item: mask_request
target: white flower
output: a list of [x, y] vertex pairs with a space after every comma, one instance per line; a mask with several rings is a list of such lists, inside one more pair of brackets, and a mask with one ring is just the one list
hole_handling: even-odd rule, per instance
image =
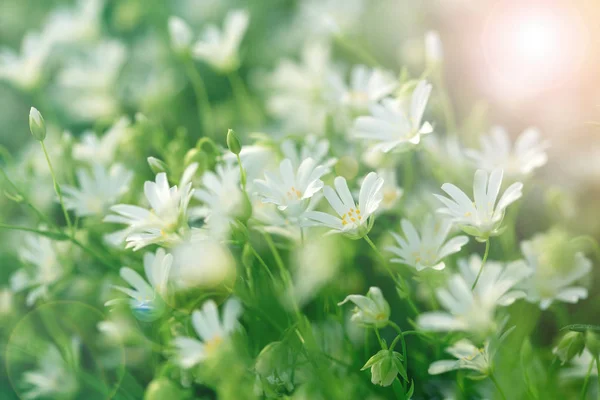
[[315, 135], [308, 135], [303, 138], [300, 147], [298, 148], [295, 142], [291, 139], [284, 140], [280, 146], [284, 157], [290, 159], [294, 168], [298, 168], [302, 160], [309, 158], [312, 158], [318, 165], [322, 165], [327, 168], [328, 173], [337, 160], [336, 158], [328, 158], [329, 150], [329, 141], [326, 139], [320, 139]]
[[174, 50], [179, 51], [186, 51], [190, 48], [193, 37], [193, 33], [187, 23], [182, 19], [178, 17], [171, 16], [168, 21], [168, 25], [171, 43]]
[[466, 339], [462, 339], [446, 349], [446, 352], [452, 355], [457, 360], [443, 360], [437, 361], [431, 364], [428, 370], [428, 374], [435, 375], [451, 371], [461, 369], [466, 369], [475, 371], [484, 376], [488, 375], [491, 369], [491, 359], [489, 349], [489, 342], [486, 342], [483, 348], [478, 348]]
[[203, 60], [209, 64], [214, 68], [224, 73], [230, 72], [238, 68], [239, 64], [239, 47], [249, 23], [249, 13], [245, 10], [235, 10], [228, 13], [225, 19], [222, 31], [214, 25], [207, 27], [203, 34], [201, 39], [194, 44], [192, 52], [195, 57]]
[[279, 208], [273, 204], [269, 203], [265, 203], [260, 200], [254, 201], [252, 205], [252, 217], [261, 224], [260, 229], [271, 234], [280, 235], [296, 241], [301, 241], [302, 237], [302, 228], [311, 224], [306, 217], [306, 213], [314, 210], [323, 197], [321, 193], [317, 193], [310, 199], [306, 208], [306, 212], [297, 216], [290, 215], [284, 211], [279, 210]]
[[342, 305], [349, 301], [356, 305], [351, 320], [362, 325], [373, 326], [380, 328], [387, 325], [390, 314], [390, 308], [381, 291], [378, 287], [370, 287], [370, 288], [366, 296], [358, 295], [350, 295], [346, 297], [344, 301], [337, 304]]
[[375, 142], [374, 148], [379, 151], [388, 152], [396, 148], [406, 149], [418, 144], [421, 140], [421, 136], [432, 132], [433, 128], [429, 122], [421, 123], [422, 119], [431, 91], [431, 85], [422, 79], [417, 85], [412, 95], [408, 110], [400, 99], [384, 98], [380, 104], [370, 106], [371, 115], [358, 117], [355, 121], [354, 132], [355, 137]]
[[119, 164], [115, 164], [108, 170], [100, 164], [93, 164], [91, 176], [86, 169], [80, 168], [77, 171], [77, 177], [80, 188], [72, 187], [68, 185], [64, 185], [62, 189], [63, 190], [65, 206], [69, 209], [74, 210], [76, 215], [81, 217], [95, 215], [104, 216], [108, 208], [113, 205], [118, 198], [127, 192], [129, 184], [133, 176], [132, 172], [125, 169]]
[[4, 79], [13, 83], [20, 88], [27, 90], [33, 89], [39, 84], [42, 77], [45, 63], [51, 51], [51, 44], [48, 39], [42, 35], [32, 33], [28, 33], [24, 38], [21, 47], [21, 53], [17, 54], [10, 49], [6, 48], [0, 49], [0, 79]]
[[379, 69], [371, 69], [363, 65], [357, 65], [352, 69], [350, 79], [350, 84], [346, 85], [339, 75], [335, 75], [332, 77], [335, 91], [336, 90], [339, 103], [354, 112], [361, 114], [369, 111], [369, 108], [377, 103], [382, 99], [390, 95], [399, 85], [397, 79], [393, 76], [391, 72]]
[[391, 262], [405, 264], [413, 267], [420, 271], [426, 268], [431, 268], [437, 270], [445, 269], [445, 263], [441, 260], [450, 255], [459, 252], [464, 245], [468, 242], [468, 236], [457, 236], [446, 242], [446, 239], [452, 226], [451, 222], [447, 219], [435, 220], [431, 215], [427, 215], [424, 220], [420, 235], [409, 220], [403, 219], [401, 222], [404, 238], [393, 232], [391, 233], [396, 241], [398, 246], [391, 246], [386, 249], [394, 254], [399, 258], [392, 258]]
[[438, 31], [428, 31], [425, 36], [425, 52], [426, 60], [429, 65], [434, 66], [438, 64], [443, 61], [443, 47]]
[[305, 212], [309, 203], [309, 199], [319, 191], [323, 187], [323, 183], [320, 179], [326, 172], [325, 166], [317, 166], [316, 162], [311, 158], [306, 158], [300, 165], [295, 172], [290, 159], [285, 159], [280, 163], [279, 176], [269, 172], [265, 172], [265, 180], [255, 180], [254, 183], [256, 187], [258, 196], [266, 203], [272, 203], [277, 205], [278, 209], [285, 212], [291, 216], [299, 216]]
[[484, 169], [490, 171], [496, 168], [502, 168], [508, 176], [515, 177], [528, 175], [534, 170], [546, 164], [547, 160], [546, 150], [549, 146], [549, 142], [541, 140], [541, 133], [536, 128], [527, 128], [516, 140], [513, 148], [511, 141], [507, 132], [504, 128], [496, 126], [491, 130], [490, 134], [481, 138], [481, 150], [477, 150], [471, 149], [465, 150], [465, 154], [474, 161], [478, 168]]
[[318, 37], [327, 37], [333, 34], [337, 35], [349, 32], [355, 28], [356, 22], [360, 19], [364, 12], [364, 0], [306, 0], [298, 3], [299, 9], [297, 15], [297, 20], [298, 28], [305, 36], [307, 32], [313, 33]]
[[[76, 373], [65, 360], [56, 346], [48, 343], [48, 347], [37, 361], [38, 368], [24, 373], [22, 381], [28, 388], [22, 393], [23, 399], [28, 400], [39, 398], [74, 398], [78, 388]], [[76, 337], [71, 340], [71, 349], [69, 353], [74, 357], [74, 362], [79, 364], [80, 342]]]
[[594, 357], [590, 351], [585, 348], [580, 355], [576, 356], [571, 360], [571, 364], [567, 367], [561, 368], [560, 372], [560, 377], [566, 379], [570, 380], [579, 379], [584, 379], [588, 375], [588, 371], [592, 362], [593, 364], [590, 374], [591, 377], [596, 377], [598, 374], [598, 368], [594, 361]]
[[192, 338], [179, 336], [174, 339], [174, 344], [177, 348], [177, 361], [181, 367], [187, 369], [192, 367], [214, 355], [221, 345], [239, 325], [238, 319], [242, 311], [241, 303], [235, 299], [231, 298], [224, 303], [222, 320], [220, 320], [217, 305], [213, 300], [209, 300], [204, 303], [200, 311], [197, 310], [192, 313], [192, 324], [196, 332], [202, 341]]
[[73, 155], [76, 160], [88, 163], [92, 162], [107, 165], [111, 164], [114, 159], [115, 155], [120, 144], [127, 135], [131, 127], [131, 120], [127, 117], [120, 117], [100, 138], [92, 131], [84, 132], [79, 143], [73, 144]]
[[394, 168], [382, 168], [377, 171], [377, 174], [385, 181], [382, 188], [383, 196], [378, 212], [393, 210], [403, 195], [405, 190], [398, 186], [396, 172]]
[[[144, 254], [144, 269], [147, 281], [142, 278], [137, 272], [127, 266], [120, 269], [120, 275], [133, 289], [120, 286], [114, 286], [114, 288], [122, 292], [130, 297], [128, 301], [130, 307], [137, 319], [148, 322], [153, 321], [162, 315], [165, 309], [165, 302], [167, 294], [169, 277], [173, 261], [173, 256], [166, 253], [164, 249], [159, 248], [155, 254], [151, 253]], [[105, 303], [106, 306], [110, 306], [120, 303], [123, 299], [114, 299]]]
[[439, 311], [425, 312], [418, 317], [417, 323], [422, 329], [432, 331], [466, 331], [483, 337], [496, 330], [495, 314], [497, 307], [510, 305], [517, 299], [525, 297], [525, 292], [513, 288], [532, 272], [522, 260], [512, 262], [505, 266], [500, 263], [487, 260], [477, 285], [472, 292], [471, 288], [481, 267], [481, 258], [477, 255], [472, 255], [468, 261], [464, 259], [459, 261], [460, 274], [454, 274], [449, 280], [445, 288], [436, 289], [436, 295], [441, 305], [446, 311]]
[[26, 235], [24, 246], [20, 249], [19, 254], [22, 261], [32, 267], [33, 271], [26, 268], [20, 269], [13, 274], [10, 279], [11, 289], [16, 292], [27, 289], [31, 289], [26, 298], [26, 304], [29, 306], [33, 305], [38, 299], [46, 296], [48, 292], [48, 287], [62, 278], [65, 273], [64, 267], [59, 260], [58, 252], [53, 241], [45, 237], [33, 235]]
[[180, 181], [180, 186], [169, 187], [166, 173], [158, 173], [154, 182], [146, 181], [144, 187], [144, 193], [150, 205], [151, 210], [135, 205], [118, 204], [110, 208], [115, 213], [107, 216], [103, 221], [125, 224], [129, 225], [124, 234], [127, 248], [140, 249], [151, 244], [173, 245], [180, 242], [189, 231], [187, 213], [188, 204], [194, 192], [190, 181], [199, 166], [193, 162], [185, 171]]
[[322, 225], [332, 229], [330, 233], [343, 233], [355, 238], [361, 238], [368, 233], [372, 225], [373, 221], [371, 217], [378, 208], [383, 198], [382, 186], [384, 182], [375, 172], [371, 172], [364, 179], [360, 190], [358, 206], [356, 204], [344, 178], [339, 176], [334, 179], [335, 190], [328, 186], [323, 189], [326, 198], [331, 206], [339, 216], [339, 218], [327, 213], [315, 211], [307, 212], [306, 217], [313, 221], [314, 225]]
[[473, 190], [474, 201], [470, 199], [465, 193], [453, 184], [445, 183], [442, 188], [451, 198], [435, 195], [446, 207], [438, 210], [442, 214], [450, 216], [454, 222], [465, 232], [476, 237], [480, 241], [485, 241], [491, 236], [496, 236], [502, 233], [501, 224], [507, 207], [522, 196], [523, 183], [517, 182], [508, 187], [497, 203], [497, 198], [502, 184], [503, 174], [502, 169], [494, 169], [488, 179], [488, 173], [483, 170], [477, 170], [474, 177]]
[[524, 282], [522, 287], [527, 293], [527, 302], [538, 303], [541, 309], [547, 309], [555, 300], [569, 303], [576, 303], [581, 299], [587, 298], [588, 291], [585, 287], [577, 285], [577, 281], [582, 281], [590, 272], [592, 268], [592, 262], [581, 253], [568, 248], [568, 234], [552, 233], [536, 235], [532, 240], [521, 242], [521, 249], [528, 266], [533, 269], [533, 273], [528, 280]]
[[71, 8], [62, 8], [52, 12], [44, 25], [43, 34], [47, 37], [54, 43], [62, 43], [69, 44], [90, 42], [101, 34], [102, 13], [104, 6], [104, 0], [78, 0], [75, 7]]

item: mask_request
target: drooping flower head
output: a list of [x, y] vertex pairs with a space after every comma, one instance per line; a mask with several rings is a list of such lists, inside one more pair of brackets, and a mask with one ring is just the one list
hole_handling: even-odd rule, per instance
[[472, 201], [462, 190], [450, 183], [445, 183], [441, 188], [451, 197], [449, 198], [439, 195], [435, 195], [446, 207], [437, 210], [442, 214], [450, 216], [453, 222], [459, 226], [463, 231], [475, 237], [480, 241], [484, 241], [492, 236], [496, 236], [502, 233], [501, 226], [506, 208], [521, 197], [523, 184], [520, 182], [512, 183], [497, 201], [502, 183], [503, 173], [502, 169], [494, 169], [488, 178], [488, 173], [483, 170], [477, 170], [474, 177], [473, 192], [474, 199]]
[[455, 357], [455, 360], [442, 360], [436, 361], [429, 366], [428, 373], [431, 375], [436, 375], [455, 370], [464, 369], [474, 371], [481, 376], [487, 376], [491, 370], [491, 357], [489, 349], [489, 342], [486, 342], [483, 348], [479, 348], [466, 339], [462, 339], [446, 349], [446, 352]]
[[445, 263], [441, 260], [450, 255], [459, 252], [462, 247], [468, 242], [468, 237], [463, 235], [455, 237], [448, 241], [446, 239], [450, 231], [452, 224], [448, 219], [435, 220], [431, 215], [426, 215], [420, 235], [409, 220], [403, 219], [401, 222], [404, 238], [393, 232], [391, 232], [398, 245], [388, 247], [387, 250], [395, 254], [397, 257], [391, 259], [391, 262], [402, 263], [413, 267], [420, 271], [426, 268], [431, 268], [437, 270], [445, 269]]
[[378, 287], [371, 287], [366, 296], [358, 295], [350, 295], [337, 305], [342, 305], [350, 301], [356, 305], [351, 320], [359, 324], [368, 326], [381, 327], [386, 326], [388, 322], [390, 314], [390, 308], [381, 291]]
[[340, 217], [337, 217], [323, 212], [315, 211], [307, 212], [306, 217], [311, 220], [313, 225], [320, 225], [331, 228], [331, 233], [343, 233], [355, 239], [361, 238], [368, 233], [373, 224], [373, 220], [372, 216], [379, 206], [383, 198], [382, 188], [384, 183], [382, 179], [375, 172], [371, 172], [364, 178], [359, 194], [359, 201], [357, 206], [349, 189], [345, 178], [339, 176], [334, 179], [335, 190], [327, 185], [324, 189], [324, 194], [326, 198], [331, 206]]

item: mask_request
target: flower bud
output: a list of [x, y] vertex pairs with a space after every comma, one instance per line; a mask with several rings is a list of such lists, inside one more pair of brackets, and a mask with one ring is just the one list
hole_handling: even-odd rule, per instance
[[231, 129], [229, 129], [227, 135], [227, 140], [226, 138], [227, 145], [229, 149], [233, 154], [238, 155], [240, 154], [242, 146], [240, 141], [238, 137], [235, 132]]
[[179, 51], [185, 51], [189, 49], [191, 44], [193, 35], [191, 30], [189, 26], [181, 18], [175, 17], [170, 17], [168, 21], [168, 25], [171, 44], [174, 50]]
[[598, 334], [598, 333], [588, 330], [585, 334], [585, 346], [595, 357], [599, 355], [600, 355], [600, 338]]
[[35, 139], [41, 142], [45, 139], [46, 135], [46, 127], [44, 119], [39, 111], [35, 107], [31, 107], [29, 117], [29, 124], [31, 133]]
[[356, 306], [353, 314], [351, 320], [360, 324], [378, 327], [382, 327], [388, 324], [390, 313], [390, 309], [389, 305], [383, 296], [380, 289], [377, 287], [371, 287], [366, 296], [356, 295], [348, 295], [345, 300], [337, 304], [342, 305], [349, 301], [353, 302]]
[[158, 174], [162, 172], [167, 172], [167, 166], [165, 162], [157, 158], [153, 157], [148, 157], [147, 159], [148, 165], [149, 163], [150, 168], [154, 174]]
[[438, 32], [434, 31], [428, 31], [425, 36], [425, 48], [426, 60], [428, 64], [433, 66], [438, 64], [443, 61], [443, 49], [441, 40]]
[[560, 359], [563, 364], [567, 362], [577, 355], [582, 352], [586, 343], [583, 333], [579, 332], [570, 331], [563, 336], [556, 347], [553, 349], [553, 353]]
[[161, 377], [152, 381], [148, 386], [145, 392], [144, 396], [144, 400], [159, 400], [173, 398], [182, 398], [183, 396], [182, 390], [174, 383], [165, 377]]
[[[400, 371], [405, 369], [402, 366], [402, 356], [398, 352], [387, 350], [380, 350], [377, 354], [370, 358], [367, 362], [360, 370], [364, 370], [371, 367], [371, 382], [374, 384], [384, 386], [390, 386]], [[402, 376], [406, 379], [404, 372]]]

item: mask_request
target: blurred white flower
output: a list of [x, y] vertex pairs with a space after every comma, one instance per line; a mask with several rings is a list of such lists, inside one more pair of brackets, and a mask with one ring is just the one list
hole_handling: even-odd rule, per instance
[[425, 54], [427, 65], [434, 66], [438, 64], [443, 61], [443, 46], [438, 31], [428, 31], [425, 36]]
[[22, 261], [28, 265], [16, 271], [10, 278], [11, 289], [16, 292], [28, 289], [30, 290], [26, 299], [26, 304], [29, 306], [33, 305], [38, 299], [47, 296], [49, 286], [56, 282], [64, 276], [65, 270], [59, 258], [58, 250], [52, 240], [45, 237], [33, 235], [26, 235], [24, 246], [19, 249], [19, 255]]
[[22, 42], [20, 55], [16, 53], [11, 49], [4, 47], [0, 49], [0, 79], [6, 80], [25, 90], [30, 90], [36, 88], [40, 83], [43, 76], [43, 72], [46, 61], [51, 51], [52, 43], [43, 35], [32, 33], [27, 33]]
[[[248, 193], [253, 193], [254, 189], [254, 180], [263, 177], [266, 170], [277, 168], [278, 164], [277, 161], [278, 159], [277, 154], [273, 148], [263, 145], [251, 145], [247, 146], [243, 146], [240, 154], [239, 154], [242, 164], [247, 176], [247, 189]], [[227, 151], [223, 158], [226, 163], [237, 163], [236, 157], [232, 152]]]
[[436, 361], [429, 366], [428, 373], [432, 375], [436, 375], [455, 370], [462, 369], [466, 369], [475, 371], [486, 377], [491, 372], [491, 358], [489, 350], [489, 342], [486, 342], [483, 348], [479, 348], [474, 345], [468, 339], [462, 339], [446, 349], [446, 352], [452, 355], [457, 360], [444, 360]]
[[170, 187], [165, 173], [156, 174], [155, 182], [146, 181], [144, 187], [144, 193], [150, 205], [151, 210], [135, 205], [118, 204], [110, 208], [113, 213], [104, 218], [105, 222], [127, 224], [128, 227], [123, 235], [127, 243], [126, 248], [131, 248], [135, 251], [152, 244], [172, 245], [181, 242], [189, 228], [188, 221], [187, 209], [194, 192], [191, 180], [197, 169], [198, 165], [193, 162], [184, 172], [178, 187], [177, 185]]
[[43, 28], [43, 34], [53, 43], [65, 44], [88, 43], [99, 37], [101, 33], [102, 13], [104, 6], [104, 0], [78, 0], [74, 8], [61, 8], [54, 11], [50, 14]]
[[188, 369], [207, 359], [216, 354], [224, 341], [238, 328], [239, 324], [238, 320], [242, 312], [242, 305], [237, 299], [231, 298], [224, 303], [223, 310], [222, 319], [220, 318], [218, 309], [216, 304], [213, 300], [209, 300], [204, 303], [201, 310], [197, 310], [192, 313], [192, 325], [198, 335], [202, 340], [200, 341], [194, 338], [179, 336], [175, 337], [173, 341], [177, 352], [177, 363], [183, 368]]
[[63, 185], [64, 202], [67, 209], [74, 210], [75, 214], [80, 217], [96, 215], [97, 216], [104, 216], [109, 207], [115, 204], [118, 198], [128, 191], [130, 183], [133, 177], [133, 172], [126, 170], [121, 164], [115, 164], [109, 169], [99, 164], [93, 164], [91, 176], [85, 168], [78, 168], [77, 173], [79, 188], [74, 187], [67, 185]]
[[534, 170], [546, 164], [547, 160], [546, 150], [549, 146], [548, 142], [542, 140], [540, 131], [534, 128], [527, 128], [516, 140], [513, 147], [509, 136], [506, 130], [501, 127], [497, 126], [492, 129], [490, 133], [481, 138], [481, 150], [469, 149], [465, 150], [465, 154], [476, 164], [478, 168], [484, 169], [489, 172], [497, 168], [502, 168], [507, 175], [511, 177], [521, 177], [529, 174]]
[[383, 196], [378, 212], [382, 212], [394, 209], [404, 194], [404, 190], [398, 186], [396, 172], [395, 168], [382, 168], [377, 171], [377, 174], [385, 181], [382, 188]]
[[290, 159], [294, 168], [298, 168], [303, 160], [311, 157], [318, 165], [322, 165], [327, 168], [328, 173], [337, 160], [332, 157], [328, 157], [329, 151], [329, 141], [326, 139], [320, 139], [315, 135], [311, 134], [303, 137], [300, 146], [297, 146], [295, 142], [291, 139], [284, 140], [281, 144], [281, 148], [284, 158]]
[[570, 380], [579, 379], [584, 379], [588, 374], [588, 370], [590, 370], [590, 365], [593, 363], [591, 370], [589, 373], [592, 378], [598, 376], [598, 368], [594, 361], [594, 357], [590, 351], [585, 348], [581, 354], [572, 358], [570, 365], [566, 367], [561, 368], [559, 372], [561, 378]]
[[92, 162], [102, 164], [106, 166], [110, 165], [114, 159], [117, 150], [120, 144], [127, 135], [132, 123], [128, 117], [120, 117], [100, 138], [93, 131], [87, 131], [82, 134], [81, 140], [73, 145], [73, 156], [76, 160], [88, 163]]
[[337, 304], [341, 306], [349, 301], [356, 305], [351, 320], [361, 325], [370, 326], [381, 328], [387, 325], [390, 315], [390, 306], [383, 296], [381, 290], [377, 287], [370, 287], [366, 296], [358, 295], [349, 295], [341, 302]]
[[[165, 302], [168, 291], [169, 276], [173, 262], [173, 255], [166, 253], [164, 249], [160, 248], [154, 253], [145, 253], [143, 263], [147, 281], [142, 278], [137, 272], [127, 266], [120, 269], [120, 275], [133, 289], [120, 286], [114, 286], [114, 288], [122, 292], [131, 298], [128, 301], [130, 307], [136, 317], [142, 321], [150, 322], [160, 318], [165, 310], [166, 306]], [[119, 298], [111, 300], [105, 303], [105, 306], [113, 306], [122, 302], [124, 300]]]
[[[260, 200], [255, 200], [252, 205], [252, 217], [262, 226], [256, 227], [269, 233], [286, 237], [299, 243], [302, 238], [302, 229], [310, 224], [309, 223], [305, 213], [295, 216], [290, 215], [283, 211], [279, 210], [277, 206], [271, 203], [265, 203]], [[313, 211], [323, 197], [321, 193], [316, 193], [309, 201], [305, 212]]]
[[339, 176], [335, 178], [334, 182], [335, 190], [327, 185], [323, 190], [326, 198], [331, 206], [339, 216], [339, 218], [327, 213], [316, 211], [311, 211], [306, 213], [306, 217], [313, 221], [313, 225], [321, 225], [332, 229], [329, 233], [342, 233], [356, 239], [361, 238], [368, 233], [373, 223], [373, 218], [370, 218], [378, 208], [383, 198], [382, 188], [384, 183], [382, 178], [378, 176], [375, 172], [371, 172], [365, 178], [360, 189], [358, 206], [356, 205], [353, 197], [349, 189], [345, 178]]
[[569, 235], [554, 234], [552, 232], [548, 234], [539, 234], [530, 240], [521, 242], [521, 249], [527, 263], [534, 273], [521, 286], [527, 293], [527, 302], [538, 303], [541, 309], [547, 309], [555, 301], [571, 303], [576, 303], [581, 299], [587, 298], [588, 290], [584, 287], [576, 284], [582, 281], [590, 274], [592, 267], [592, 262], [581, 253], [568, 248]]
[[228, 73], [238, 68], [240, 63], [239, 56], [239, 47], [249, 23], [250, 16], [247, 10], [233, 10], [226, 15], [222, 30], [213, 25], [208, 26], [204, 31], [201, 38], [193, 46], [192, 53], [195, 57], [208, 63], [215, 69], [223, 73]]
[[474, 177], [473, 190], [474, 200], [470, 199], [462, 190], [450, 183], [443, 184], [442, 188], [451, 198], [434, 194], [446, 207], [439, 209], [439, 213], [450, 216], [454, 222], [465, 232], [476, 237], [477, 241], [485, 241], [491, 236], [496, 236], [502, 233], [501, 225], [507, 207], [521, 197], [523, 184], [519, 182], [514, 183], [507, 188], [497, 203], [497, 198], [502, 184], [503, 174], [503, 169], [494, 169], [488, 179], [488, 173], [483, 170], [477, 170]]
[[375, 104], [370, 107], [371, 116], [359, 116], [355, 121], [353, 130], [356, 138], [364, 139], [375, 143], [374, 148], [383, 152], [388, 152], [396, 148], [404, 150], [420, 143], [421, 136], [432, 132], [433, 128], [429, 122], [422, 123], [422, 119], [431, 91], [431, 85], [422, 79], [413, 91], [408, 110], [402, 99], [384, 98], [380, 104]]
[[415, 267], [418, 272], [429, 267], [435, 270], [441, 270], [445, 268], [445, 263], [441, 260], [450, 255], [459, 252], [464, 245], [468, 242], [468, 237], [463, 235], [455, 237], [446, 242], [446, 239], [453, 224], [447, 219], [435, 220], [429, 213], [424, 220], [420, 235], [409, 220], [403, 219], [401, 222], [404, 238], [393, 232], [391, 233], [398, 245], [387, 247], [387, 250], [395, 254], [399, 258], [392, 258], [390, 261]]
[[309, 203], [309, 199], [323, 188], [323, 183], [320, 179], [326, 172], [326, 168], [317, 164], [312, 158], [306, 158], [299, 166], [295, 172], [290, 159], [285, 159], [280, 163], [279, 176], [269, 171], [265, 172], [265, 180], [255, 180], [254, 183], [257, 190], [257, 195], [266, 203], [271, 203], [277, 205], [278, 209], [291, 216], [297, 217], [305, 212]]
[[342, 35], [353, 30], [364, 12], [364, 0], [305, 0], [298, 4], [299, 8], [296, 22], [304, 36], [308, 32], [312, 33], [318, 38], [327, 38], [332, 35]]
[[349, 86], [344, 81], [339, 75], [333, 75], [332, 80], [333, 88], [336, 92], [337, 100], [342, 106], [347, 107], [355, 114], [363, 114], [368, 113], [370, 107], [374, 106], [382, 99], [390, 95], [399, 85], [398, 81], [391, 72], [375, 68], [373, 69], [363, 65], [356, 65], [351, 71]]
[[459, 331], [470, 332], [483, 338], [496, 330], [495, 314], [497, 307], [510, 305], [517, 299], [525, 297], [525, 293], [514, 288], [532, 272], [522, 260], [511, 262], [505, 266], [499, 262], [487, 261], [481, 275], [477, 285], [472, 292], [471, 288], [481, 267], [481, 258], [477, 255], [473, 255], [468, 259], [459, 260], [459, 267], [460, 273], [452, 275], [444, 288], [436, 289], [436, 295], [441, 305], [446, 311], [438, 311], [426, 312], [418, 316], [417, 323], [421, 329], [432, 331]]
[[9, 288], [2, 288], [0, 291], [0, 316], [5, 317], [11, 313], [15, 310], [13, 302], [14, 302], [14, 292]]
[[[27, 388], [22, 394], [24, 400], [29, 400], [39, 398], [73, 398], [76, 394], [78, 387], [76, 372], [71, 368], [58, 349], [54, 344], [48, 344], [47, 348], [37, 361], [38, 368], [28, 371], [23, 374], [22, 382]], [[72, 360], [79, 365], [80, 343], [76, 337], [71, 340], [71, 348], [69, 353], [76, 359]]]
[[185, 51], [189, 50], [193, 39], [193, 34], [188, 24], [182, 19], [178, 17], [170, 16], [168, 22], [169, 33], [170, 35], [171, 45], [175, 51]]
[[402, 365], [403, 356], [399, 353], [385, 349], [383, 349], [369, 359], [361, 369], [361, 371], [370, 368], [371, 370], [371, 382], [374, 384], [386, 387], [392, 385], [392, 384], [401, 370], [401, 376], [406, 379], [406, 373]]

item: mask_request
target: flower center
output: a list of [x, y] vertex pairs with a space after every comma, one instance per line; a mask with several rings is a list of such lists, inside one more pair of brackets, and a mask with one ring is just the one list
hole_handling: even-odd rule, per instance
[[350, 208], [348, 212], [346, 214], [342, 215], [342, 225], [345, 226], [350, 223], [351, 224], [358, 224], [362, 223], [362, 218], [360, 209], [356, 209]]
[[218, 335], [205, 342], [205, 349], [208, 355], [209, 354], [213, 354], [219, 346], [223, 339], [219, 336]]
[[286, 194], [289, 199], [299, 199], [302, 197], [302, 193], [293, 186], [286, 192]]

